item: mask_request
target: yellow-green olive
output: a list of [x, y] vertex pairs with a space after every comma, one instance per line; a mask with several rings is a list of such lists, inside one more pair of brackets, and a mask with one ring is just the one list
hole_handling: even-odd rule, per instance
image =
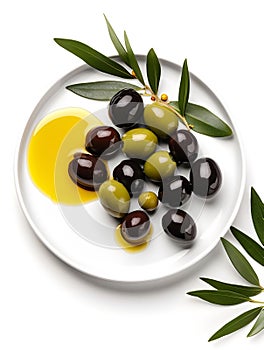
[[146, 161], [144, 165], [144, 171], [146, 175], [150, 179], [155, 182], [159, 182], [166, 178], [167, 177], [173, 175], [176, 169], [176, 164], [172, 159], [167, 151], [158, 151], [151, 155]]
[[158, 102], [154, 102], [154, 103], [146, 105], [144, 112], [144, 121], [147, 126], [159, 137], [163, 139], [167, 138], [177, 129], [178, 125], [178, 119], [174, 112], [170, 108], [165, 105], [161, 104]]
[[158, 204], [158, 198], [156, 194], [153, 192], [149, 191], [147, 192], [142, 192], [138, 198], [138, 202], [141, 208], [149, 212], [151, 212], [155, 210], [157, 208]]
[[130, 204], [130, 197], [128, 192], [126, 188], [122, 184], [115, 180], [108, 180], [103, 183], [100, 187], [98, 193], [100, 201], [105, 210], [112, 216], [117, 218], [121, 218], [127, 214], [129, 210]]
[[155, 151], [158, 141], [157, 136], [151, 131], [147, 129], [143, 128], [136, 128], [128, 131], [124, 134], [122, 138], [123, 144], [123, 151], [129, 158], [146, 159]]

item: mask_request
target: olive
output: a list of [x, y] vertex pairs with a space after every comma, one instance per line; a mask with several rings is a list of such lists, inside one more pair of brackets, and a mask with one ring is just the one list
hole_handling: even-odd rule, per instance
[[149, 212], [151, 212], [155, 211], [158, 206], [158, 198], [156, 194], [153, 192], [150, 191], [141, 193], [138, 198], [138, 202], [141, 208]]
[[156, 149], [158, 141], [157, 136], [151, 131], [147, 129], [141, 128], [137, 128], [130, 130], [125, 133], [122, 138], [123, 144], [123, 152], [130, 158], [134, 158], [144, 160], [148, 158]]
[[214, 160], [210, 158], [200, 158], [193, 163], [191, 167], [190, 177], [190, 181], [192, 185], [194, 193], [198, 196], [206, 198], [206, 197], [210, 197], [216, 194], [219, 189], [220, 189], [222, 181], [222, 177], [220, 168]]
[[113, 173], [113, 178], [124, 185], [128, 191], [131, 196], [137, 196], [142, 192], [144, 185], [144, 180], [145, 176], [143, 171], [141, 167], [136, 160], [129, 159], [125, 159], [114, 168]]
[[159, 190], [158, 195], [159, 200], [165, 205], [172, 208], [176, 208], [182, 205], [186, 202], [187, 202], [190, 197], [192, 190], [191, 186], [189, 182], [184, 176], [180, 175], [176, 175], [168, 178], [164, 180], [160, 186]]
[[179, 243], [183, 244], [187, 247], [192, 243], [196, 236], [197, 232], [196, 224], [190, 215], [186, 212], [180, 209], [170, 209], [162, 218], [162, 225], [163, 229], [168, 236], [172, 238]]
[[155, 182], [159, 182], [168, 177], [173, 175], [176, 169], [176, 164], [171, 158], [168, 152], [166, 151], [158, 151], [151, 155], [146, 161], [144, 165], [144, 171], [146, 175], [151, 180]]
[[101, 204], [108, 213], [114, 217], [121, 218], [127, 214], [129, 210], [130, 204], [130, 197], [128, 192], [126, 188], [122, 184], [115, 180], [108, 180], [103, 183], [100, 187], [98, 193]]
[[140, 210], [137, 210], [132, 212], [125, 216], [121, 224], [121, 234], [124, 239], [129, 243], [133, 245], [138, 245], [143, 243], [146, 242], [147, 237], [150, 231], [150, 221], [149, 217], [145, 212]]
[[120, 136], [117, 130], [112, 127], [108, 126], [99, 126], [92, 129], [87, 133], [85, 146], [87, 151], [91, 153], [96, 156], [101, 156], [106, 159], [109, 159], [115, 156], [120, 149], [122, 148], [122, 144]]
[[124, 88], [118, 92], [111, 98], [109, 106], [109, 116], [114, 125], [121, 128], [127, 128], [133, 126], [139, 122], [143, 115], [144, 107], [142, 98], [134, 89], [128, 88]]
[[97, 190], [102, 183], [108, 179], [108, 172], [106, 167], [103, 161], [92, 155], [84, 153], [76, 153], [73, 160], [69, 163], [68, 170], [69, 175], [75, 184], [76, 183], [79, 187], [92, 191]]
[[177, 129], [178, 125], [178, 119], [174, 112], [168, 107], [157, 102], [147, 105], [144, 110], [144, 121], [147, 126], [159, 137], [163, 139], [167, 138]]
[[173, 133], [170, 138], [168, 144], [169, 144], [169, 148], [173, 158], [177, 163], [177, 164], [193, 162], [196, 158], [198, 154], [198, 143], [196, 138], [190, 131], [181, 129], [183, 130], [178, 130]]

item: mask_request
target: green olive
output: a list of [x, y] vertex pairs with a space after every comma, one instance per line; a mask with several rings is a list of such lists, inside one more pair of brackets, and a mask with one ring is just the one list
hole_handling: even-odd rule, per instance
[[178, 125], [178, 119], [174, 112], [168, 107], [158, 102], [154, 102], [154, 103], [146, 105], [144, 112], [144, 121], [147, 126], [159, 137], [163, 139], [167, 138], [177, 129]]
[[103, 183], [100, 187], [98, 193], [100, 201], [105, 210], [112, 216], [117, 218], [121, 218], [127, 214], [129, 210], [130, 204], [130, 197], [128, 192], [126, 188], [122, 184], [115, 180], [108, 180]]
[[155, 151], [158, 141], [157, 136], [151, 131], [147, 129], [143, 128], [136, 128], [128, 131], [124, 134], [122, 138], [123, 144], [123, 152], [130, 158], [136, 158], [145, 160]]
[[158, 198], [156, 194], [153, 192], [149, 191], [147, 192], [142, 192], [138, 198], [138, 202], [141, 208], [149, 212], [151, 212], [155, 210], [157, 208], [158, 204]]
[[144, 165], [144, 171], [145, 173], [152, 181], [157, 182], [161, 181], [165, 178], [169, 176], [173, 175], [176, 169], [176, 164], [172, 159], [167, 151], [158, 151], [151, 155], [146, 161]]

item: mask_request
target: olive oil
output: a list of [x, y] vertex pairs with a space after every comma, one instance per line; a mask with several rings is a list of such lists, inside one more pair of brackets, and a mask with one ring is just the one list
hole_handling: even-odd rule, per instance
[[151, 239], [152, 234], [153, 232], [153, 228], [151, 224], [150, 229], [150, 231], [147, 237], [146, 242], [138, 245], [133, 245], [129, 243], [122, 237], [121, 230], [121, 224], [120, 224], [116, 227], [115, 234], [115, 239], [118, 245], [123, 248], [126, 252], [131, 253], [137, 253], [142, 251], [147, 248]]
[[76, 205], [97, 199], [97, 193], [92, 191], [87, 191], [77, 186], [70, 178], [68, 174], [68, 165], [73, 158], [74, 153], [79, 152], [86, 152], [84, 147], [86, 134], [92, 128], [96, 126], [103, 125], [102, 122], [89, 112], [84, 109], [78, 108], [64, 108], [51, 113], [44, 117], [36, 127], [32, 134], [29, 142], [27, 156], [29, 173], [33, 182], [40, 191], [50, 198], [53, 202], [71, 205]]

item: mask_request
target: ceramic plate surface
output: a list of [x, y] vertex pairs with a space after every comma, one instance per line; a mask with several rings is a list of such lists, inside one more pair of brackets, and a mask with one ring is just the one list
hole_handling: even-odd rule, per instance
[[[109, 79], [113, 81], [113, 77], [99, 73], [85, 64], [65, 76], [52, 86], [39, 102], [32, 114], [25, 128], [16, 157], [15, 172], [16, 185], [19, 200], [26, 217], [38, 237], [52, 252], [69, 265], [83, 272], [103, 279], [126, 282], [140, 282], [158, 279], [185, 271], [204, 257], [215, 247], [221, 236], [225, 235], [231, 225], [240, 206], [245, 184], [245, 169], [244, 158], [236, 128], [220, 101], [212, 91], [200, 80], [195, 76], [191, 74], [191, 88], [190, 101], [204, 106], [226, 121], [233, 128], [233, 138], [213, 138], [196, 133], [200, 149], [199, 157], [206, 156], [213, 158], [218, 164], [222, 171], [223, 181], [221, 189], [213, 199], [205, 202], [192, 194], [191, 200], [181, 208], [188, 212], [196, 221], [198, 232], [195, 244], [189, 249], [182, 249], [162, 231], [161, 218], [167, 209], [160, 205], [158, 210], [151, 218], [154, 228], [152, 238], [145, 250], [135, 253], [129, 253], [119, 246], [115, 239], [114, 233], [117, 222], [105, 212], [97, 200], [83, 205], [72, 206], [55, 203], [39, 191], [30, 178], [27, 163], [27, 149], [32, 132], [41, 119], [54, 110], [69, 107], [80, 107], [88, 110], [97, 116], [106, 124], [111, 125], [107, 112], [107, 102], [87, 100], [66, 90], [65, 86], [75, 83]], [[162, 73], [159, 92], [167, 92], [171, 100], [177, 99], [177, 87], [179, 83], [181, 68], [177, 65], [161, 59]], [[118, 163], [124, 156], [120, 155], [110, 163], [111, 168]], [[137, 56], [143, 68], [145, 60], [145, 56]], [[188, 177], [188, 169], [183, 169], [178, 171]], [[132, 209], [137, 207], [136, 200], [132, 204]], [[145, 102], [150, 103], [149, 97]], [[158, 188], [152, 187], [156, 192]]]

